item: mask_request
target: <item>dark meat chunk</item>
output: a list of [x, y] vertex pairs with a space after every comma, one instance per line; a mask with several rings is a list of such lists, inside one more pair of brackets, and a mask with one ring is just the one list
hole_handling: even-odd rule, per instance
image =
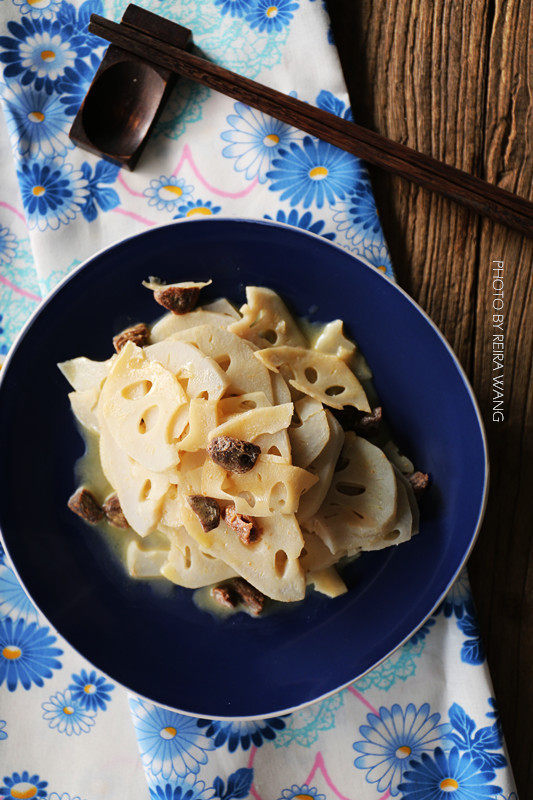
[[212, 530], [218, 526], [220, 522], [220, 509], [217, 501], [213, 498], [200, 495], [192, 495], [187, 498], [190, 507], [199, 519], [203, 529], [206, 532]]
[[227, 608], [235, 608], [239, 602], [239, 597], [229, 584], [223, 584], [212, 588], [211, 591], [211, 595], [218, 604]]
[[372, 435], [378, 430], [382, 421], [382, 408], [378, 406], [372, 409], [371, 413], [361, 411], [351, 406], [345, 406], [340, 410], [330, 409], [342, 426], [344, 430], [351, 430], [361, 435]]
[[252, 443], [240, 440], [227, 436], [220, 436], [213, 439], [209, 445], [208, 451], [211, 458], [218, 465], [229, 471], [241, 474], [248, 472], [254, 467], [258, 457], [261, 452], [260, 448]]
[[129, 528], [129, 524], [125, 517], [121, 507], [118, 496], [116, 493], [109, 496], [103, 504], [103, 510], [108, 521], [114, 526], [123, 529]]
[[116, 352], [118, 353], [125, 345], [128, 341], [132, 341], [136, 345], [140, 347], [147, 345], [149, 341], [150, 331], [146, 324], [140, 323], [124, 330], [113, 338], [113, 344]]
[[430, 482], [430, 478], [428, 474], [420, 471], [416, 471], [407, 477], [416, 497], [421, 496], [425, 492], [428, 487]]
[[238, 577], [231, 580], [230, 584], [239, 597], [242, 603], [246, 605], [255, 616], [259, 615], [263, 611], [266, 601], [266, 597], [258, 590], [244, 579], [240, 577]]
[[261, 529], [254, 518], [248, 515], [240, 514], [236, 512], [235, 506], [229, 504], [224, 511], [224, 518], [226, 522], [238, 535], [243, 544], [251, 544], [259, 540], [261, 533]]
[[68, 500], [68, 508], [83, 519], [91, 524], [96, 524], [103, 519], [104, 513], [100, 505], [89, 490], [81, 486]]

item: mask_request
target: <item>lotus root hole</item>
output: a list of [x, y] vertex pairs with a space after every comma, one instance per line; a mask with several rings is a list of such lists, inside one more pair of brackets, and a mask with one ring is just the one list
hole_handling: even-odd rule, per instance
[[282, 454], [277, 446], [274, 445], [269, 448], [268, 453], [268, 454], [277, 456], [281, 457]]
[[341, 455], [338, 459], [335, 468], [335, 472], [343, 471], [349, 464], [350, 462], [348, 458], [343, 455]]
[[190, 548], [187, 546], [185, 547], [184, 558], [184, 565], [185, 569], [189, 569], [191, 566], [191, 552]]
[[285, 551], [281, 550], [278, 550], [275, 555], [275, 570], [277, 575], [281, 578], [285, 573], [288, 561], [288, 557]]
[[157, 406], [152, 406], [145, 411], [142, 416], [139, 422], [138, 427], [139, 433], [144, 434], [151, 430], [155, 426], [159, 414], [159, 410]]
[[238, 496], [241, 498], [252, 508], [255, 506], [255, 498], [250, 492], [246, 491], [241, 493]]
[[222, 355], [215, 359], [216, 362], [224, 372], [229, 368], [231, 361], [231, 359], [229, 355], [225, 354], [226, 355]]
[[338, 385], [334, 385], [329, 387], [326, 389], [326, 395], [331, 396], [336, 396], [341, 394], [345, 391], [345, 387]]
[[257, 406], [256, 402], [252, 400], [246, 400], [241, 402], [239, 406], [241, 409], [250, 410], [255, 409]]
[[350, 496], [356, 496], [361, 494], [365, 492], [365, 487], [356, 484], [345, 482], [338, 482], [336, 486], [337, 491], [343, 494]]
[[148, 497], [150, 493], [152, 486], [151, 480], [147, 479], [144, 483], [141, 490], [140, 497], [140, 501], [145, 501]]
[[307, 367], [304, 372], [305, 376], [309, 383], [313, 384], [317, 381], [318, 375], [317, 370], [313, 367]]
[[400, 534], [400, 530], [394, 530], [385, 534], [384, 537], [387, 541], [392, 541], [398, 538]]
[[276, 509], [281, 509], [286, 503], [287, 495], [287, 491], [285, 485], [281, 482], [277, 482], [272, 488], [270, 495], [269, 504], [269, 510], [273, 511]]
[[277, 333], [274, 330], [270, 329], [263, 333], [263, 338], [265, 338], [270, 344], [274, 345], [277, 341], [278, 337]]
[[131, 384], [123, 388], [121, 393], [124, 398], [130, 400], [135, 400], [143, 397], [147, 395], [151, 389], [153, 384], [150, 380], [142, 380]]

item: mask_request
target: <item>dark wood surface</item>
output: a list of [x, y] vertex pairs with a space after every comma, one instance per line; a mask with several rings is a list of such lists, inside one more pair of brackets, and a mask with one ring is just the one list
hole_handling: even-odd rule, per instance
[[[120, 24], [96, 14], [91, 15], [89, 31], [113, 44], [108, 50], [88, 95], [74, 123], [79, 118], [87, 124], [90, 99], [95, 94], [92, 106], [94, 119], [98, 132], [105, 131], [115, 145], [110, 154], [114, 157], [119, 142], [133, 138], [137, 155], [149, 125], [132, 125], [130, 106], [136, 106], [137, 117], [152, 121], [159, 99], [153, 96], [156, 86], [150, 85], [150, 78], [163, 67], [225, 94], [366, 160], [371, 163], [442, 195], [533, 238], [533, 204], [529, 200], [462, 170], [367, 128], [231, 71], [183, 48], [182, 43], [168, 38], [168, 31], [176, 30], [174, 39], [190, 33], [187, 29], [130, 4]], [[116, 65], [105, 73], [104, 64], [111, 59], [113, 51], [131, 54], [132, 61], [121, 65], [120, 79], [134, 96], [123, 98], [116, 81], [104, 80], [111, 74], [116, 74]], [[134, 67], [136, 76], [141, 58], [148, 58], [155, 68], [145, 67], [144, 77], [129, 81], [124, 69]], [[112, 108], [112, 115], [106, 114], [102, 122], [102, 107]], [[138, 16], [137, 24], [130, 23], [127, 15]], [[161, 36], [158, 26], [167, 28], [167, 36]], [[131, 155], [124, 163], [131, 168]]]
[[[486, 520], [468, 567], [519, 797], [533, 798], [533, 395], [532, 372], [533, 338], [533, 243], [510, 230], [479, 218], [446, 200], [371, 167], [378, 204], [400, 282], [427, 311], [449, 339], [474, 385], [486, 424], [491, 455], [491, 486]], [[533, 193], [533, 0], [329, 0], [328, 6], [357, 121], [385, 135], [532, 199]], [[505, 345], [505, 421], [492, 422], [492, 304], [491, 261], [504, 261]]]

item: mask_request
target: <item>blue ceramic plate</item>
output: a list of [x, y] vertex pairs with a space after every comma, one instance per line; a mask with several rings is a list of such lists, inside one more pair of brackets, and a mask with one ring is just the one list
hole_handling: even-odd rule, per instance
[[[0, 525], [7, 548], [26, 590], [54, 627], [92, 664], [129, 689], [156, 702], [195, 715], [213, 717], [264, 717], [299, 707], [336, 690], [373, 667], [417, 629], [441, 599], [469, 553], [482, 518], [487, 480], [487, 461], [484, 434], [475, 400], [460, 366], [437, 329], [408, 296], [383, 275], [323, 239], [303, 231], [270, 223], [223, 219], [173, 224], [137, 235], [103, 251], [73, 273], [42, 304], [20, 336], [3, 371], [0, 392], [0, 428], [3, 438], [0, 454]], [[280, 293], [298, 314], [321, 322], [341, 317], [373, 368], [377, 389], [402, 449], [433, 478], [433, 486], [421, 505], [421, 533], [407, 544], [362, 556], [345, 573], [351, 591], [334, 600], [313, 593], [303, 602], [257, 621], [241, 613], [223, 622], [196, 608], [188, 590], [156, 591], [149, 583], [130, 580], [100, 534], [67, 510], [67, 499], [74, 489], [74, 464], [84, 449], [67, 401], [68, 386], [55, 363], [83, 354], [98, 360], [110, 356], [112, 336], [132, 322], [154, 320], [161, 312], [140, 282], [153, 273], [169, 281], [214, 279], [204, 299], [225, 296], [241, 304], [246, 284], [265, 285]]]

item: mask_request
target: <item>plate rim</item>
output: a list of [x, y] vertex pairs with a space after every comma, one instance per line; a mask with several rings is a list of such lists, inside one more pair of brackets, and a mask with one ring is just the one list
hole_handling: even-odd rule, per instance
[[[22, 340], [33, 323], [64, 285], [73, 280], [90, 262], [126, 242], [156, 230], [187, 224], [210, 225], [229, 222], [257, 226], [287, 229], [316, 240], [358, 261], [381, 279], [392, 285], [425, 320], [433, 330], [451, 358], [462, 381], [473, 408], [483, 447], [484, 476], [483, 489], [475, 526], [469, 545], [456, 570], [443, 591], [424, 617], [404, 638], [377, 661], [361, 673], [317, 697], [293, 706], [256, 715], [241, 716], [209, 715], [209, 719], [226, 722], [263, 720], [288, 715], [322, 701], [343, 690], [372, 671], [403, 646], [425, 623], [441, 603], [468, 560], [479, 536], [487, 506], [490, 480], [490, 466], [487, 436], [479, 404], [467, 375], [447, 339], [423, 308], [395, 281], [391, 279], [362, 256], [352, 253], [341, 245], [324, 238], [320, 235], [294, 225], [273, 220], [244, 217], [217, 216], [212, 218], [174, 220], [121, 238], [103, 247], [88, 257], [63, 277], [49, 293], [44, 297], [19, 331], [0, 369], [0, 395], [3, 390], [9, 368]], [[9, 559], [9, 565], [28, 597], [55, 634], [62, 638], [75, 653], [92, 667], [131, 695], [161, 708], [193, 718], [206, 718], [205, 714], [188, 711], [151, 699], [112, 677], [82, 654], [59, 632], [37, 604], [21, 578], [10, 554], [0, 526], [0, 541]]]

